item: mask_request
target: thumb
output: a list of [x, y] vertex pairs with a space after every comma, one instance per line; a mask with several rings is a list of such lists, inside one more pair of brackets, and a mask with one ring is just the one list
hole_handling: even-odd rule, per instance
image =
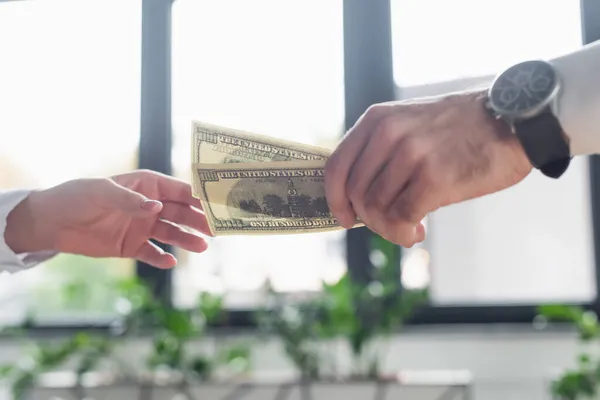
[[118, 209], [133, 218], [142, 218], [159, 213], [162, 209], [163, 205], [160, 201], [148, 199], [147, 197], [139, 193], [114, 183], [111, 189], [105, 192], [107, 204], [110, 208]]

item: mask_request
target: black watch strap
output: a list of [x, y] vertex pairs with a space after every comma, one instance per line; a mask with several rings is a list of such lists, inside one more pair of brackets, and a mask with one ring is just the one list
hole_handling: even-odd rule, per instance
[[548, 110], [533, 118], [524, 121], [516, 122], [514, 125], [515, 132], [521, 143], [532, 165], [548, 177], [555, 178], [559, 178], [567, 169], [571, 160], [570, 149], [558, 119]]

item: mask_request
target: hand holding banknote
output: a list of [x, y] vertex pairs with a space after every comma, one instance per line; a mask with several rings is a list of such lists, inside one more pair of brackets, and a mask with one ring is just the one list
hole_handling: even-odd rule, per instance
[[424, 239], [425, 233], [420, 221], [429, 213], [441, 207], [499, 191], [518, 183], [531, 171], [532, 167], [520, 143], [507, 124], [492, 117], [485, 107], [486, 96], [483, 91], [409, 101], [379, 104], [372, 107], [363, 115], [328, 159], [325, 171], [328, 204], [333, 214], [346, 227], [351, 227], [358, 217], [371, 229], [390, 241], [408, 247]]
[[[251, 133], [194, 121], [192, 139], [192, 170], [194, 195], [201, 200], [213, 235], [266, 234], [284, 234], [320, 232], [344, 229], [331, 214], [326, 201], [324, 181], [324, 164], [331, 151], [323, 148], [301, 144]], [[361, 226], [360, 221], [354, 226]]]

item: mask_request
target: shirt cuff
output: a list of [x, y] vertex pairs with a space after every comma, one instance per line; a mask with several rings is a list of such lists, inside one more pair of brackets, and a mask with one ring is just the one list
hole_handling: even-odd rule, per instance
[[595, 154], [600, 153], [600, 125], [598, 121], [598, 115], [600, 111], [600, 41], [584, 46], [575, 52], [550, 60], [557, 70], [562, 85], [555, 113], [561, 124], [563, 130], [570, 140], [570, 147], [572, 156]]
[[55, 256], [57, 253], [53, 251], [43, 251], [31, 253], [16, 254], [6, 243], [5, 238], [5, 233], [7, 222], [7, 217], [9, 213], [31, 193], [31, 190], [26, 190], [15, 190], [4, 192], [0, 192], [0, 272], [4, 271], [11, 273], [19, 272], [37, 265]]

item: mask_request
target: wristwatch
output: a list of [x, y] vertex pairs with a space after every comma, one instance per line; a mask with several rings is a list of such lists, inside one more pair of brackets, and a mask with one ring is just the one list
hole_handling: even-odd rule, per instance
[[558, 178], [567, 170], [571, 160], [569, 142], [556, 115], [557, 101], [561, 88], [561, 83], [557, 72], [550, 62], [538, 60], [532, 60], [519, 63], [507, 69], [496, 77], [487, 93], [486, 107], [492, 114], [496, 118], [502, 119], [508, 123], [513, 133], [517, 136], [533, 166], [549, 177]]

